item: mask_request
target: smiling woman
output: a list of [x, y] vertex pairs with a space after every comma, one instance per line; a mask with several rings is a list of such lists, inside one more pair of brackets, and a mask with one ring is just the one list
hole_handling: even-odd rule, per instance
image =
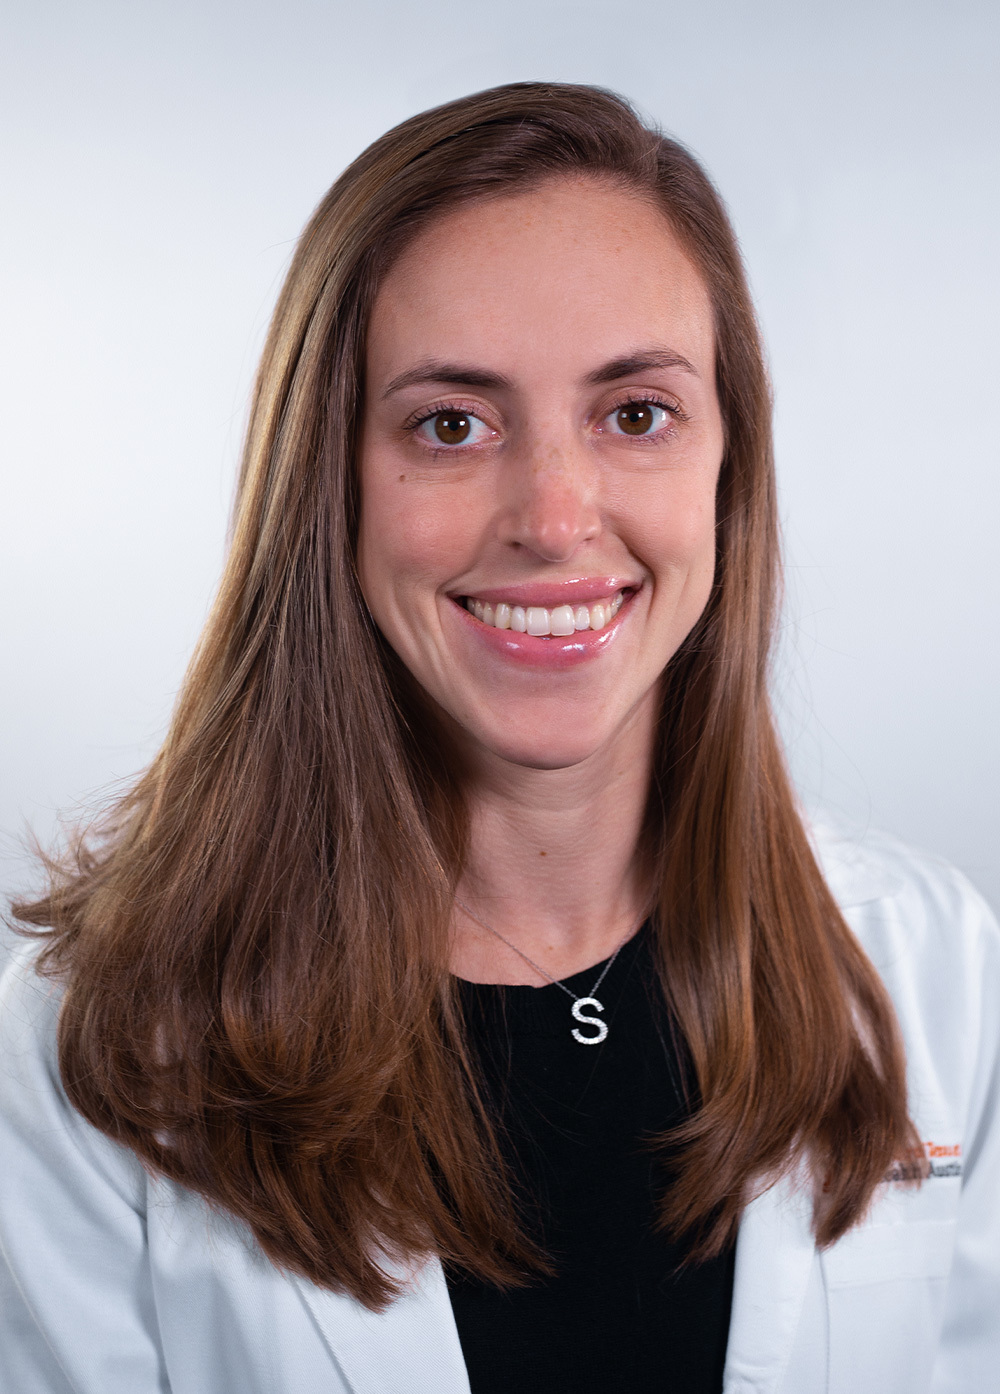
[[661, 1391], [959, 1391], [989, 1386], [1000, 1310], [996, 994], [1000, 981], [997, 926], [958, 875], [883, 840], [865, 851], [803, 824], [774, 731], [766, 683], [779, 568], [769, 398], [760, 342], [736, 243], [717, 193], [684, 148], [643, 125], [622, 99], [590, 87], [518, 83], [417, 115], [374, 143], [337, 181], [305, 229], [277, 307], [257, 380], [226, 573], [162, 751], [104, 824], [50, 866], [48, 895], [15, 910], [39, 938], [5, 976], [0, 1084], [0, 1384], [25, 1394], [229, 1394]]

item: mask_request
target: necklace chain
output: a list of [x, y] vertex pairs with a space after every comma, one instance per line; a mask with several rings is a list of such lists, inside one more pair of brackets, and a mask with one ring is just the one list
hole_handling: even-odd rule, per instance
[[582, 1009], [586, 1006], [603, 1012], [603, 1006], [596, 998], [596, 994], [625, 944], [631, 939], [638, 929], [638, 924], [623, 938], [605, 964], [589, 995], [581, 996], [575, 993], [563, 982], [555, 978], [497, 930], [480, 918], [456, 897], [454, 903], [469, 918], [507, 946], [549, 983], [565, 992], [573, 1001], [572, 1015], [576, 1021], [598, 1028], [594, 1036], [583, 1035], [577, 1028], [570, 1033], [579, 1044], [600, 1044], [608, 1035], [608, 1024], [600, 1018], [585, 1015]]
[[[467, 916], [502, 942], [551, 984], [560, 988], [575, 1001], [582, 1000], [579, 994], [574, 993], [565, 983], [555, 978], [497, 930], [488, 924], [475, 914], [462, 902], [456, 898], [455, 903]], [[591, 991], [591, 996], [598, 990], [621, 950], [636, 931], [637, 925], [626, 934], [605, 964], [600, 975]]]

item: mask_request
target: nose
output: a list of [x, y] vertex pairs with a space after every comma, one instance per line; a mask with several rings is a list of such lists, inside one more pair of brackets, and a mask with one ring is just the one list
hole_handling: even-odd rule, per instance
[[552, 562], [568, 561], [580, 545], [595, 538], [601, 530], [596, 471], [585, 450], [574, 443], [550, 441], [519, 455], [505, 471], [505, 497], [499, 533], [501, 542], [527, 549], [542, 560]]

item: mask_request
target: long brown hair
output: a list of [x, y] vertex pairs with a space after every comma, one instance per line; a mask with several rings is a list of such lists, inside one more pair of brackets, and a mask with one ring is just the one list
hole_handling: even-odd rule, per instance
[[469, 1059], [447, 960], [452, 890], [460, 871], [465, 826], [461, 786], [427, 716], [367, 614], [353, 565], [359, 494], [355, 466], [366, 327], [381, 277], [408, 240], [443, 211], [564, 175], [601, 177], [657, 202], [701, 270], [715, 309], [718, 389], [727, 437], [718, 493], [716, 579], [706, 610], [667, 670], [647, 834], [659, 890], [656, 917], [663, 984], [693, 1061], [698, 1106], [668, 1147], [673, 1169], [662, 1220], [706, 1256], [730, 1241], [751, 1191], [804, 1162], [815, 1178], [817, 1240], [827, 1245], [859, 1219], [891, 1164], [912, 1145], [901, 1046], [887, 993], [841, 917], [811, 854], [776, 738], [766, 686], [779, 563], [768, 384], [740, 256], [721, 201], [684, 147], [645, 127], [622, 99], [593, 87], [524, 83], [476, 94], [410, 119], [375, 142], [340, 176], [306, 227], [278, 302], [255, 388], [226, 570], [162, 750], [129, 794], [63, 859], [51, 861], [47, 896], [14, 908], [24, 924], [48, 929], [41, 965], [67, 982], [59, 1029], [60, 1068], [70, 1099], [88, 1120], [162, 1172], [245, 1220], [272, 1261], [376, 1307], [397, 1291], [378, 1255], [431, 1253], [494, 1282], [516, 1282], [541, 1261], [524, 1235]]

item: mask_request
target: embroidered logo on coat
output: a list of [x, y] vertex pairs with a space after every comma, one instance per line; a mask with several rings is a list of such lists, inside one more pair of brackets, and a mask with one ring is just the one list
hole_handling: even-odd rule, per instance
[[909, 1182], [924, 1179], [952, 1177], [960, 1177], [963, 1172], [961, 1143], [943, 1144], [928, 1140], [923, 1143], [923, 1157], [918, 1154], [900, 1160], [887, 1172], [886, 1180], [894, 1182]]

